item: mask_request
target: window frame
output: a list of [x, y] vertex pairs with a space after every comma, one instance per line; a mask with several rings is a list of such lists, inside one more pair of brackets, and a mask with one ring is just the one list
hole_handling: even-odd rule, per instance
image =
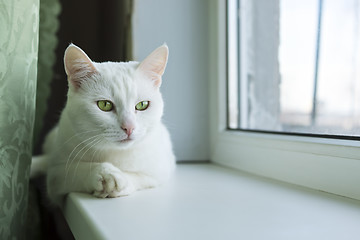
[[227, 5], [228, 1], [216, 0], [210, 4], [210, 34], [209, 43], [211, 51], [209, 60], [210, 92], [210, 113], [211, 161], [223, 165], [258, 175], [339, 195], [360, 200], [360, 141], [340, 139], [333, 139], [317, 137], [285, 135], [280, 135], [272, 133], [254, 132], [228, 129], [227, 108], [227, 88], [228, 68], [227, 49], [228, 45], [227, 34]]

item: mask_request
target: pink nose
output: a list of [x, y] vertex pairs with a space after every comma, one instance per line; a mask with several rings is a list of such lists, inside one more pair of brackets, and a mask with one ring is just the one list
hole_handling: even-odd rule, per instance
[[134, 127], [133, 125], [127, 124], [123, 124], [121, 127], [121, 128], [128, 136], [128, 137], [133, 133]]

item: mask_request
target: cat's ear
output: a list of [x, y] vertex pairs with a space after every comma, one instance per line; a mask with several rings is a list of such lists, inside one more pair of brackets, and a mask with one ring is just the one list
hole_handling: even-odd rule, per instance
[[142, 72], [146, 76], [153, 81], [156, 87], [160, 87], [163, 73], [164, 73], [167, 62], [169, 52], [168, 48], [169, 47], [165, 44], [156, 49], [148, 56], [141, 62], [137, 69], [137, 70]]
[[70, 44], [65, 51], [64, 58], [64, 63], [65, 71], [68, 77], [68, 81], [77, 89], [80, 87], [82, 82], [97, 72], [95, 67], [91, 60], [90, 59], [82, 49], [73, 44]]

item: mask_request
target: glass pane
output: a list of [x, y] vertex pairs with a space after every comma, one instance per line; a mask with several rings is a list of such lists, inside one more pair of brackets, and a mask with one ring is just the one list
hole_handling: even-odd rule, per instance
[[[359, 0], [240, 0], [238, 4], [240, 13], [238, 27], [239, 44], [236, 49], [239, 61], [239, 69], [237, 78], [239, 89], [237, 97], [229, 96], [229, 103], [236, 102], [239, 109], [237, 118], [229, 118], [229, 127], [236, 128], [271, 131], [308, 133], [313, 134], [345, 135], [360, 136], [360, 58], [359, 38], [360, 22], [360, 7]], [[240, 119], [236, 123], [231, 119]], [[229, 46], [229, 53], [234, 51]], [[229, 114], [235, 113], [229, 109]]]

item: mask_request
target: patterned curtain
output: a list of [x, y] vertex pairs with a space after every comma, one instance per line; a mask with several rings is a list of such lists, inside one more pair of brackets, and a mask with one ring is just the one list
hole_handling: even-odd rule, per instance
[[35, 102], [37, 71], [38, 49], [39, 9], [39, 0], [0, 0], [0, 239], [26, 239], [25, 234], [29, 175], [32, 151], [32, 137], [35, 112]]

